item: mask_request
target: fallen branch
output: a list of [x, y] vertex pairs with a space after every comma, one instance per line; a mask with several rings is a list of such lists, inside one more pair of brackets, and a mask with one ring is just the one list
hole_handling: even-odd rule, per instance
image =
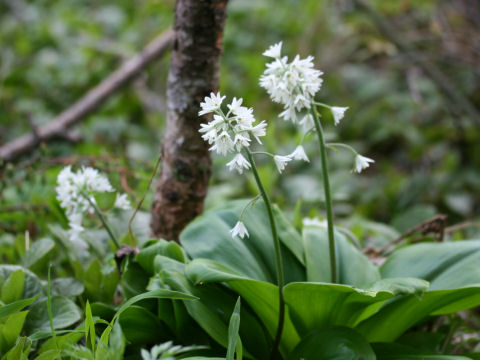
[[98, 85], [86, 93], [83, 97], [70, 107], [44, 126], [36, 128], [34, 132], [20, 137], [0, 147], [0, 161], [11, 161], [16, 159], [20, 156], [29, 152], [41, 143], [49, 141], [55, 138], [65, 138], [68, 129], [83, 119], [106, 101], [109, 97], [143, 70], [148, 65], [163, 55], [173, 42], [173, 30], [168, 30], [156, 38], [146, 46], [142, 52], [126, 62], [119, 68]]

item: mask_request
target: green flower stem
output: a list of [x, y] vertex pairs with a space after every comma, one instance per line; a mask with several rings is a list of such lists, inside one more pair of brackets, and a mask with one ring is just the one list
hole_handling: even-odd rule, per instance
[[319, 119], [315, 109], [312, 106], [311, 111], [314, 121], [319, 143], [322, 167], [322, 172], [324, 187], [326, 207], [328, 230], [329, 256], [330, 258], [331, 280], [332, 283], [337, 283], [337, 277], [336, 254], [334, 234], [333, 217], [331, 194], [327, 164], [326, 143], [325, 145], [323, 130]]
[[352, 147], [346, 144], [342, 143], [326, 143], [325, 146], [328, 147], [333, 147], [331, 148], [338, 147], [342, 147], [349, 150], [355, 154], [356, 155], [359, 153]]
[[283, 329], [285, 313], [285, 305], [283, 293], [284, 279], [283, 264], [281, 254], [280, 240], [279, 240], [271, 203], [266, 191], [261, 180], [252, 154], [247, 147], [246, 152], [247, 156], [252, 168], [253, 173], [258, 187], [266, 206], [274, 242], [276, 260], [277, 276], [277, 283], [279, 291], [279, 317], [277, 331], [272, 348], [271, 359], [277, 358], [278, 347], [280, 342]]
[[82, 192], [82, 196], [84, 196], [84, 197], [94, 209], [99, 218], [110, 237], [118, 250], [120, 247], [119, 243], [114, 235], [112, 230], [102, 213], [96, 204], [90, 198], [86, 193]]

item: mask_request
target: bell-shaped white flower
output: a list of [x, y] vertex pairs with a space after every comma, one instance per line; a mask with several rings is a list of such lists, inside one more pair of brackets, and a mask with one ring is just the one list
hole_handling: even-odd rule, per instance
[[248, 231], [243, 222], [242, 221], [238, 221], [234, 227], [230, 231], [232, 235], [233, 239], [234, 238], [238, 235], [240, 238], [244, 238], [246, 235], [248, 238], [249, 234]]
[[343, 119], [345, 113], [348, 108], [349, 107], [340, 107], [334, 106], [330, 108], [334, 118], [334, 125], [338, 125], [338, 124], [342, 118]]
[[228, 167], [230, 171], [236, 170], [241, 174], [242, 174], [244, 169], [248, 169], [247, 170], [251, 168], [251, 164], [247, 161], [243, 155], [239, 153], [233, 159], [233, 160], [227, 163], [227, 167]]
[[358, 153], [355, 157], [355, 161], [354, 170], [355, 172], [359, 173], [363, 170], [369, 167], [370, 164], [368, 163], [374, 163], [374, 160], [367, 157], [365, 157], [359, 154]]
[[216, 150], [218, 154], [225, 155], [230, 152], [234, 151], [234, 143], [231, 138], [228, 132], [227, 131], [223, 131], [220, 135], [218, 135], [214, 144], [210, 149], [212, 151]]
[[287, 163], [291, 161], [293, 159], [288, 156], [275, 155], [274, 157], [274, 161], [278, 171], [280, 172], [278, 173], [282, 173], [282, 172], [285, 168]]
[[279, 42], [279, 43], [272, 45], [263, 53], [263, 55], [268, 57], [275, 58], [275, 59], [280, 58], [281, 54], [281, 52], [282, 42]]
[[289, 157], [294, 159], [295, 160], [302, 160], [308, 162], [309, 162], [309, 160], [307, 156], [303, 147], [303, 146], [300, 145], [296, 147], [296, 148], [289, 156]]

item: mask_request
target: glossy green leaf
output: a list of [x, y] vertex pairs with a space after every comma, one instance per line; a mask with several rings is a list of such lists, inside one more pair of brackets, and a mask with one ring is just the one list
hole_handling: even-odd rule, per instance
[[[204, 258], [213, 260], [226, 265], [238, 273], [252, 279], [275, 283], [277, 278], [276, 271], [273, 240], [267, 214], [264, 203], [260, 200], [245, 211], [243, 220], [249, 232], [250, 236], [243, 239], [237, 238], [232, 238], [230, 231], [238, 220], [246, 201], [235, 201], [221, 208], [207, 212], [199, 217], [187, 226], [180, 236], [181, 243], [189, 256], [193, 258]], [[282, 246], [282, 254], [285, 270], [285, 282], [305, 281], [304, 256], [303, 246], [299, 234], [285, 218], [280, 211], [275, 208], [275, 217]]]
[[[243, 277], [225, 265], [209, 260], [199, 259], [195, 259], [187, 265], [185, 273], [190, 280], [197, 284], [212, 282], [225, 282], [245, 300], [261, 320], [267, 329], [273, 339], [277, 328], [279, 306], [278, 287], [270, 283], [251, 279]], [[285, 322], [280, 345], [280, 350], [284, 355], [289, 353], [300, 340], [297, 333], [290, 319], [288, 308], [285, 314]]]
[[421, 296], [413, 295], [407, 295], [388, 303], [378, 312], [358, 325], [357, 330], [363, 334], [371, 342], [391, 342], [397, 339], [401, 334], [420, 321], [430, 315], [438, 315], [452, 313], [471, 308], [480, 305], [480, 286], [475, 286], [456, 289], [428, 291]]
[[161, 323], [157, 316], [141, 306], [131, 305], [123, 311], [118, 320], [120, 324], [126, 339], [129, 343], [142, 346], [146, 344], [160, 343], [168, 340], [171, 336], [165, 325]]
[[327, 328], [315, 330], [306, 335], [289, 356], [288, 359], [292, 360], [304, 359], [313, 360], [376, 360], [375, 354], [369, 343], [359, 334], [350, 328], [344, 327], [331, 327]]
[[480, 240], [460, 241], [448, 243], [426, 243], [411, 245], [400, 249], [392, 253], [380, 269], [382, 277], [404, 277], [404, 276], [421, 278], [430, 282], [430, 290], [453, 289], [480, 283]]
[[162, 240], [158, 240], [158, 241], [152, 244], [147, 247], [140, 250], [136, 257], [136, 260], [149, 275], [153, 275], [155, 271], [154, 270], [154, 260], [157, 255], [162, 255], [164, 256], [180, 262], [185, 262], [185, 257], [182, 249], [176, 242]]
[[[162, 263], [172, 270], [163, 270], [160, 274], [161, 279], [169, 286], [178, 290], [192, 293], [200, 299], [198, 302], [192, 302], [184, 303], [189, 314], [213, 339], [226, 348], [228, 347], [228, 340], [227, 336], [228, 332], [229, 315], [238, 297], [235, 293], [220, 284], [203, 283], [195, 286], [185, 277], [183, 268], [181, 272], [175, 271], [176, 267]], [[240, 328], [240, 334], [245, 352], [251, 354], [255, 358], [265, 358], [269, 356], [271, 345], [269, 337], [264, 328], [252, 310], [247, 304], [243, 303], [241, 315]]]
[[385, 291], [363, 290], [346, 285], [323, 283], [291, 283], [286, 286], [284, 290], [285, 301], [288, 306], [293, 323], [300, 334], [303, 335], [313, 330], [329, 326], [339, 325], [353, 327], [363, 320], [371, 316], [379, 310], [384, 304], [388, 300], [394, 296], [391, 292]]
[[134, 304], [140, 301], [148, 299], [164, 299], [166, 298], [171, 299], [192, 300], [196, 300], [197, 298], [191, 295], [175, 291], [164, 289], [158, 289], [156, 290], [150, 291], [133, 297], [126, 301], [117, 311], [115, 315], [110, 323], [104, 331], [101, 336], [101, 340], [103, 344], [107, 345], [109, 341], [110, 332], [111, 332], [115, 321], [124, 311]]
[[[381, 278], [378, 270], [361, 251], [356, 248], [342, 233], [335, 231], [335, 235], [337, 266], [337, 271], [339, 283], [350, 285], [360, 288], [366, 288], [374, 282]], [[331, 282], [331, 276], [329, 254], [328, 236], [326, 227], [311, 225], [313, 226], [305, 226], [302, 232], [305, 249], [307, 280], [318, 282]]]

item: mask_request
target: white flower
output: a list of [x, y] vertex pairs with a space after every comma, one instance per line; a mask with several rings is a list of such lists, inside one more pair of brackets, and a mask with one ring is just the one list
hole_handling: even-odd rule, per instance
[[131, 208], [131, 206], [126, 194], [121, 194], [117, 193], [114, 205], [115, 208], [118, 208], [124, 210], [130, 210]]
[[375, 161], [374, 160], [367, 157], [362, 156], [358, 154], [355, 157], [355, 163], [354, 172], [355, 170], [358, 174], [359, 173], [364, 169], [368, 168], [369, 167], [369, 163], [373, 163]]
[[230, 230], [231, 233], [233, 238], [238, 235], [239, 237], [244, 238], [246, 234], [247, 238], [249, 235], [248, 231], [243, 222], [242, 221], [238, 221], [235, 226], [235, 227]]
[[334, 118], [334, 125], [337, 125], [344, 116], [344, 114], [348, 108], [349, 107], [338, 107], [334, 106], [330, 108]]
[[226, 164], [230, 171], [231, 171], [235, 169], [236, 170], [241, 174], [243, 173], [243, 169], [250, 169], [251, 165], [240, 153], [233, 158], [234, 159]]
[[205, 114], [214, 112], [220, 109], [222, 103], [225, 97], [225, 96], [222, 97], [219, 91], [216, 95], [212, 92], [209, 97], [205, 97], [204, 102], [201, 103], [200, 106], [202, 110], [198, 112], [200, 117], [201, 116]]
[[280, 174], [284, 170], [287, 163], [292, 160], [289, 156], [274, 155], [274, 161], [279, 172]]
[[321, 78], [322, 72], [314, 68], [312, 56], [302, 59], [297, 55], [291, 63], [288, 63], [288, 57], [280, 58], [281, 45], [277, 47], [272, 47], [265, 52], [264, 55], [274, 57], [274, 61], [268, 64], [266, 69], [260, 79], [260, 86], [265, 88], [273, 101], [284, 105], [284, 110], [280, 115], [282, 118], [296, 122], [300, 112], [304, 109], [308, 109], [311, 105], [315, 95], [320, 89], [323, 81]]
[[227, 106], [231, 112], [236, 113], [239, 109], [240, 108], [243, 101], [243, 99], [242, 98], [238, 99], [238, 100], [234, 97], [231, 104], [228, 104]]
[[303, 224], [303, 226], [310, 226], [323, 227], [327, 227], [328, 225], [327, 221], [325, 220], [321, 220], [316, 217], [312, 218], [303, 218], [302, 222]]
[[280, 58], [281, 54], [282, 41], [278, 43], [270, 46], [270, 48], [266, 50], [263, 54], [265, 56], [275, 58]]
[[234, 143], [231, 138], [227, 131], [223, 131], [216, 139], [214, 144], [210, 149], [211, 151], [216, 150], [218, 154], [225, 155], [228, 153], [233, 151], [234, 147]]
[[[200, 124], [199, 132], [202, 133], [202, 138], [211, 145], [209, 151], [215, 151], [222, 156], [232, 152], [240, 153], [245, 148], [249, 148], [253, 137], [261, 144], [260, 137], [265, 136], [267, 123], [263, 121], [255, 125], [256, 120], [253, 114], [253, 108], [242, 107], [243, 99], [234, 98], [230, 104], [226, 104], [230, 111], [225, 116], [220, 107], [222, 102], [225, 97], [221, 97], [212, 93], [211, 98], [205, 98], [205, 103], [201, 104], [203, 110], [202, 114], [214, 109], [217, 113], [213, 115], [213, 120], [205, 124]], [[243, 158], [238, 157], [238, 156], [226, 165], [231, 169], [235, 169], [241, 173], [244, 169], [248, 169], [250, 164]]]
[[314, 125], [314, 120], [312, 114], [308, 113], [300, 120], [299, 124], [303, 125], [305, 129], [307, 131], [313, 128], [315, 124]]
[[252, 134], [258, 142], [258, 143], [262, 144], [260, 137], [262, 137], [266, 135], [266, 130], [267, 124], [264, 119], [263, 121], [262, 121], [258, 124], [250, 129], [250, 130]]
[[[59, 174], [57, 178], [57, 185], [56, 190], [57, 194], [57, 198], [66, 215], [69, 222], [69, 228], [68, 232], [70, 239], [78, 247], [82, 240], [81, 235], [84, 230], [82, 223], [84, 213], [94, 213], [94, 207], [91, 205], [96, 203], [94, 195], [100, 193], [116, 191], [111, 185], [107, 177], [99, 173], [98, 170], [88, 167], [83, 167], [76, 172], [71, 171], [71, 166], [66, 166]], [[125, 195], [117, 196], [114, 206], [124, 208], [129, 203]]]
[[307, 156], [303, 147], [303, 146], [300, 145], [296, 147], [296, 148], [289, 156], [289, 157], [294, 159], [295, 160], [303, 160], [309, 162], [309, 160]]

